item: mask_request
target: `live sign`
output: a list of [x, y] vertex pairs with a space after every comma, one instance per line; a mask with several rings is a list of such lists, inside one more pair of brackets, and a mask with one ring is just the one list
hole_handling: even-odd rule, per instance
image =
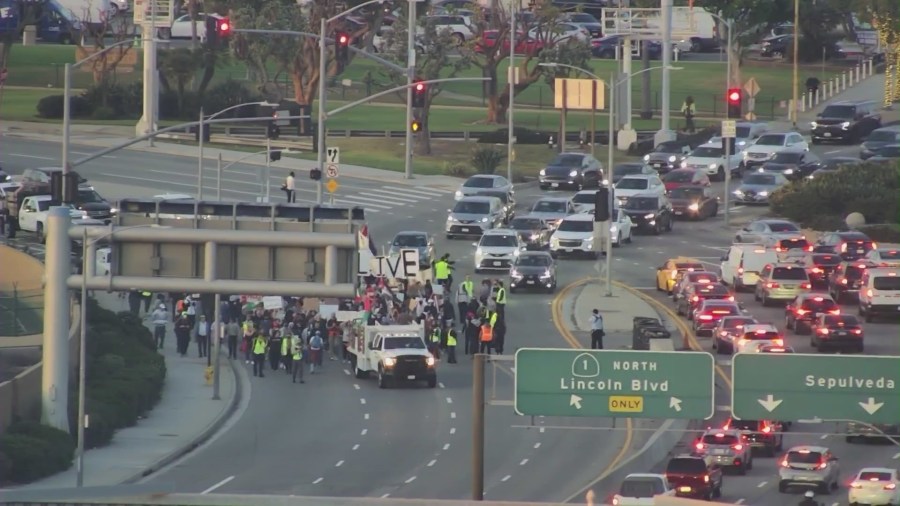
[[704, 352], [662, 352], [619, 350], [588, 350], [529, 348], [520, 348], [515, 355], [515, 411], [522, 415], [613, 417], [636, 418], [676, 418], [693, 419], [713, 417], [714, 361], [712, 355]]
[[732, 411], [735, 418], [793, 420], [811, 419], [834, 420], [852, 420], [870, 423], [897, 424], [900, 417], [900, 357], [890, 356], [785, 354], [736, 354], [732, 361]]

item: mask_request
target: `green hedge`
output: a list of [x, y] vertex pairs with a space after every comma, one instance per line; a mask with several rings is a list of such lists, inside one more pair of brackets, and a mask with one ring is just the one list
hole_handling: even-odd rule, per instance
[[[127, 312], [117, 314], [100, 307], [93, 299], [88, 299], [86, 410], [90, 422], [85, 431], [85, 447], [88, 449], [109, 444], [116, 430], [133, 425], [159, 401], [165, 380], [166, 370], [163, 356], [158, 354], [151, 333], [139, 318]], [[71, 466], [75, 446], [74, 437], [65, 432], [32, 422], [20, 421], [11, 426], [0, 438], [0, 482], [27, 483], [62, 471]], [[69, 421], [74, 435], [77, 417], [77, 391], [71, 391]]]
[[874, 241], [878, 243], [900, 243], [900, 224], [896, 223], [889, 223], [885, 224], [871, 224], [858, 227], [858, 230], [864, 233]]
[[859, 211], [865, 218], [867, 223], [896, 223], [900, 212], [900, 167], [895, 163], [868, 162], [855, 166], [847, 166], [835, 172], [826, 173], [811, 180], [796, 181], [777, 191], [770, 198], [771, 211], [775, 214], [797, 222], [806, 227], [818, 230], [832, 230], [845, 228], [844, 219], [850, 213]]

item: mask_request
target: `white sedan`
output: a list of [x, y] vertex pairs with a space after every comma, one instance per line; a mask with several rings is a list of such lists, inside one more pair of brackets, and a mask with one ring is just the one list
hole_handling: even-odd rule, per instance
[[[192, 37], [192, 22], [190, 14], [185, 14], [173, 20], [168, 36], [173, 39], [188, 39]], [[196, 17], [196, 35], [199, 40], [205, 41], [206, 37], [206, 22], [207, 14], [202, 13], [198, 13]], [[214, 14], [212, 16], [220, 19], [222, 17]]]
[[591, 38], [590, 32], [586, 29], [571, 23], [559, 23], [552, 26], [537, 26], [528, 31], [528, 38], [543, 41], [561, 42], [572, 39], [582, 42], [589, 42]]
[[888, 468], [872, 468], [861, 469], [849, 486], [848, 498], [849, 504], [884, 505], [896, 506], [900, 504], [900, 481], [896, 470]]
[[632, 243], [632, 237], [633, 223], [630, 217], [620, 209], [616, 209], [617, 214], [616, 221], [611, 224], [611, 237], [613, 246], [617, 247], [624, 243]]

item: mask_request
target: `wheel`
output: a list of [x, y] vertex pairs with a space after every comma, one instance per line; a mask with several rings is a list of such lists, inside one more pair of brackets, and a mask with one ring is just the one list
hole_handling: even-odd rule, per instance
[[437, 380], [435, 375], [432, 377], [428, 378], [427, 383], [428, 388], [435, 388], [437, 384]]
[[621, 232], [617, 234], [617, 239], [616, 241], [612, 246], [616, 248], [620, 247], [622, 243], [622, 239]]
[[811, 330], [810, 326], [804, 323], [800, 322], [794, 322], [794, 328], [796, 335], [805, 335]]
[[450, 233], [446, 234], [446, 238], [449, 240], [455, 239], [455, 236], [452, 234], [448, 234]]
[[657, 271], [656, 284], [656, 290], [659, 291], [664, 291], [662, 287], [659, 282], [659, 271]]
[[739, 475], [743, 476], [747, 474], [747, 468], [743, 463], [742, 465], [738, 467], [737, 472]]
[[787, 484], [784, 482], [779, 482], [778, 487], [778, 491], [781, 493], [785, 493], [787, 490]]
[[863, 353], [864, 351], [864, 345], [862, 344], [860, 344], [856, 347], [855, 352], [859, 353]]
[[699, 41], [695, 40], [693, 40], [690, 47], [690, 51], [694, 53], [698, 53], [702, 51], [702, 45]]
[[166, 39], [171, 39], [171, 29], [169, 28], [161, 28], [157, 30], [157, 36], [161, 39], [168, 40]]
[[674, 219], [670, 217], [667, 222], [667, 230], [668, 232], [672, 232], [674, 225]]
[[62, 45], [67, 45], [72, 43], [72, 39], [70, 35], [66, 34], [61, 34], [58, 39], [58, 43]]
[[684, 313], [681, 308], [680, 304], [678, 305], [676, 305], [676, 314], [680, 316], [684, 315]]
[[791, 318], [787, 317], [785, 319], [785, 325], [786, 329], [790, 330], [794, 330], [795, 328]]
[[653, 231], [653, 235], [661, 235], [662, 229], [658, 221], [657, 223], [654, 227]]
[[856, 441], [856, 437], [847, 435], [845, 438], [845, 442], [849, 444], [851, 444], [855, 442]]
[[43, 243], [45, 243], [46, 240], [43, 229], [43, 225], [42, 223], [38, 223], [36, 227], [36, 233], [38, 242]]
[[752, 470], [753, 468], [753, 461], [752, 456], [750, 456], [747, 461], [747, 465], [746, 469], [748, 470]]
[[452, 35], [453, 40], [456, 45], [461, 45], [465, 43], [465, 36], [460, 33], [456, 33]]
[[629, 233], [625, 241], [626, 243], [631, 244], [632, 242], [632, 233], [630, 229], [629, 232]]
[[719, 166], [716, 173], [715, 178], [716, 181], [723, 181], [726, 179], [725, 175], [725, 171], [723, 166]]
[[384, 367], [379, 366], [378, 371], [378, 384], [379, 388], [384, 389], [388, 388], [388, 378], [384, 375], [383, 368]]

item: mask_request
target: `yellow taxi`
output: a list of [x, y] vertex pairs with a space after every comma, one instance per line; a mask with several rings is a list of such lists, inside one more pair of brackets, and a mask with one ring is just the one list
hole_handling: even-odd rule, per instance
[[681, 273], [689, 271], [702, 271], [706, 270], [702, 262], [696, 259], [687, 257], [676, 257], [668, 260], [656, 270], [656, 286], [657, 290], [666, 292], [671, 295], [675, 285]]

